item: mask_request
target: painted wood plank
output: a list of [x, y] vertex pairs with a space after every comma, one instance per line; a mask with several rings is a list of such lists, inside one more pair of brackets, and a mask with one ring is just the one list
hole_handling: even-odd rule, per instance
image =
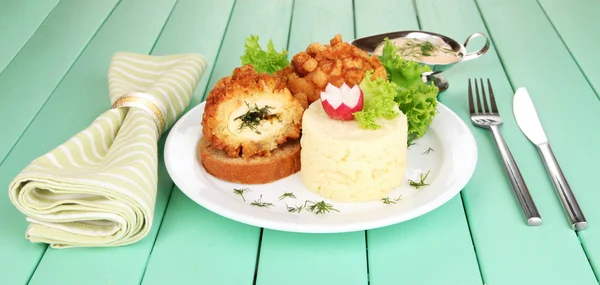
[[[477, 262], [460, 194], [443, 206], [428, 214], [407, 222], [379, 229], [368, 231], [368, 255], [370, 280], [372, 285], [398, 284], [399, 280], [407, 284], [482, 284]], [[399, 30], [418, 30], [419, 26], [413, 5], [413, 1], [409, 0], [400, 1], [384, 0], [375, 1], [355, 0], [357, 37]], [[412, 147], [420, 147], [426, 150], [428, 146], [420, 146], [416, 145]], [[434, 267], [436, 274], [429, 274]]]
[[[145, 53], [151, 50], [175, 2], [174, 0], [155, 0], [147, 5], [139, 5], [139, 1], [123, 0], [93, 39], [36, 117], [0, 168], [0, 183], [7, 185], [20, 170], [33, 159], [55, 147], [86, 127], [100, 114], [109, 108], [107, 69], [113, 53], [124, 50]], [[129, 284], [139, 282], [159, 226], [155, 226], [147, 239], [128, 247], [100, 249], [86, 248], [63, 250], [47, 249], [29, 284], [111, 284]], [[0, 201], [1, 226], [4, 230], [0, 238], [0, 246], [3, 250], [0, 260], [3, 279], [9, 279], [8, 284], [25, 284], [33, 269], [44, 252], [45, 246], [31, 243], [23, 237], [27, 225], [23, 217], [9, 201], [7, 197], [1, 196]], [[163, 165], [159, 169], [159, 196], [157, 202], [155, 223], [159, 224], [167, 197], [172, 184]], [[29, 103], [28, 98], [22, 96], [21, 103]], [[150, 19], [142, 22], [138, 19]]]
[[[0, 113], [2, 134], [0, 156], [1, 161], [41, 106], [59, 82], [64, 74], [95, 32], [112, 10], [117, 1], [107, 1], [84, 4], [80, 1], [70, 1], [66, 0], [61, 2], [34, 36], [0, 77], [1, 92], [11, 95], [0, 97], [0, 105], [2, 109]], [[25, 284], [32, 274], [45, 249], [45, 245], [29, 243], [24, 237], [27, 225], [23, 217], [10, 202], [8, 196], [2, 195], [0, 199], [0, 226], [3, 230], [0, 236], [0, 247], [2, 251], [0, 258], [0, 275], [11, 284]], [[12, 159], [7, 159], [0, 167], [0, 180], [2, 185], [8, 185], [14, 176], [30, 161], [42, 152], [37, 150], [49, 150], [52, 146], [44, 139], [55, 139], [53, 131], [64, 131], [64, 125], [59, 124], [53, 125], [50, 120], [45, 126], [47, 138], [38, 135], [34, 140], [30, 141], [30, 148], [25, 147], [17, 148], [17, 153], [12, 155]], [[71, 20], [80, 22], [77, 28], [69, 28]], [[61, 30], [68, 31], [68, 34], [62, 34]], [[60, 142], [63, 138], [57, 137]]]
[[600, 1], [594, 0], [564, 1], [556, 0], [537, 0], [542, 7], [557, 32], [586, 77], [588, 81], [592, 86], [600, 100], [600, 68], [600, 58], [597, 54], [597, 50], [596, 46], [600, 45], [600, 40], [597, 35], [600, 24]]
[[60, 2], [48, 17], [44, 23], [22, 49], [18, 56], [14, 58], [11, 64], [0, 75], [0, 91], [11, 96], [0, 96], [0, 105], [3, 109], [0, 113], [0, 127], [3, 137], [0, 141], [0, 162], [4, 159], [12, 147], [64, 76], [117, 3], [117, 0], [107, 1], [94, 1], [88, 2], [72, 0], [66, 0]]
[[0, 74], [36, 31], [60, 0], [34, 0], [30, 1], [14, 0], [7, 0], [1, 3], [0, 16]]
[[[600, 158], [600, 152], [597, 147], [600, 137], [596, 122], [600, 120], [600, 103], [590, 86], [551, 25], [543, 11], [535, 1], [520, 1], [510, 0], [504, 1], [487, 0], [478, 2], [485, 20], [494, 37], [506, 71], [514, 88], [523, 86], [527, 88], [534, 102], [556, 156], [590, 224], [589, 229], [578, 234], [587, 254], [587, 259], [574, 240], [576, 236], [570, 231], [568, 222], [542, 163], [536, 155], [524, 165], [526, 171], [525, 175], [530, 175], [530, 187], [538, 189], [540, 198], [546, 203], [541, 210], [547, 212], [547, 226], [552, 227], [569, 237], [570, 254], [563, 254], [554, 248], [554, 255], [566, 262], [572, 254], [579, 258], [571, 264], [559, 267], [555, 260], [556, 271], [561, 272], [561, 279], [570, 284], [598, 284], [586, 263], [590, 259], [598, 277], [600, 273], [600, 229], [594, 225], [600, 224], [600, 210], [597, 206], [600, 196], [597, 185], [593, 178], [597, 176], [596, 165]], [[577, 282], [573, 275], [581, 276], [581, 281]], [[577, 271], [569, 269], [577, 265]], [[527, 150], [534, 148], [527, 144]], [[583, 44], [588, 40], [581, 38]], [[513, 33], [518, 29], [519, 33]]]
[[[566, 175], [570, 177], [579, 196], [589, 193], [595, 189], [584, 179], [593, 175], [581, 165], [591, 166], [594, 155], [589, 158], [577, 157], [584, 160], [583, 164], [575, 164], [568, 154], [575, 155], [571, 142], [560, 142], [560, 138], [576, 135], [585, 141], [598, 141], [598, 136], [583, 132], [585, 125], [573, 127], [574, 123], [568, 119], [581, 110], [585, 114], [597, 113], [598, 100], [590, 92], [589, 87], [562, 46], [553, 44], [558, 39], [547, 22], [542, 21], [539, 14], [529, 8], [537, 3], [530, 1], [479, 1], [489, 32], [484, 24], [475, 2], [467, 0], [442, 1], [424, 0], [416, 2], [423, 29], [442, 33], [462, 42], [473, 32], [491, 33], [495, 43], [484, 57], [468, 62], [460, 63], [446, 73], [451, 88], [442, 95], [440, 100], [451, 108], [465, 121], [469, 123], [467, 101], [467, 78], [491, 78], [499, 110], [505, 123], [501, 128], [506, 140], [514, 155], [544, 220], [541, 227], [526, 227], [521, 211], [511, 190], [489, 131], [470, 126], [478, 143], [479, 162], [473, 177], [462, 193], [467, 215], [483, 278], [484, 284], [597, 284], [575, 233], [571, 231], [537, 153], [517, 127], [512, 114], [512, 87], [527, 86], [535, 101], [551, 139], [556, 138], [557, 155], [565, 167], [570, 163]], [[582, 98], [584, 106], [577, 109], [560, 107], [565, 105], [564, 94], [572, 93]], [[480, 39], [472, 42], [469, 51], [475, 50], [484, 43]], [[577, 150], [587, 154], [595, 153], [591, 147]], [[589, 175], [576, 176], [575, 172], [587, 171]], [[544, 52], [538, 52], [535, 47], [543, 47]], [[594, 120], [598, 120], [597, 115], [588, 115]], [[589, 213], [591, 200], [585, 208]]]
[[[170, 201], [143, 280], [142, 284], [165, 284], [169, 283], [180, 284], [253, 284], [260, 234], [260, 228], [249, 226], [227, 219], [208, 211], [187, 198], [176, 186]], [[218, 54], [208, 85], [200, 87], [206, 89], [205, 96], [217, 80], [230, 74], [234, 68], [241, 64], [240, 56], [243, 54], [245, 38], [250, 34], [260, 35], [262, 45], [266, 46], [268, 38], [272, 38], [276, 46], [284, 46], [286, 42], [293, 1], [284, 0], [271, 2], [266, 6], [257, 0], [236, 1]], [[198, 16], [193, 12], [201, 9], [212, 10], [203, 7], [220, 7], [218, 11], [227, 6], [220, 2], [200, 4], [190, 0], [187, 5], [191, 11], [185, 14], [188, 21]], [[205, 42], [220, 43], [219, 31], [223, 31], [225, 27], [223, 22], [219, 22], [216, 31], [209, 32], [215, 25], [206, 26], [206, 33], [214, 34], [210, 40], [199, 38]], [[227, 20], [227, 15], [215, 15], [215, 19]], [[212, 47], [212, 57], [217, 51]]]
[[[367, 284], [368, 280], [366, 254], [365, 231], [339, 234], [310, 234], [292, 233], [269, 230], [265, 229], [263, 233], [256, 285], [270, 285], [287, 284], [291, 285], [310, 284], [341, 284], [350, 285]], [[328, 44], [330, 39], [339, 33], [344, 40], [348, 41], [354, 38], [353, 15], [353, 6], [351, 0], [322, 1], [318, 0], [294, 1], [294, 6], [288, 50], [290, 50], [289, 58], [291, 59], [295, 53], [305, 50], [308, 45], [314, 42]]]

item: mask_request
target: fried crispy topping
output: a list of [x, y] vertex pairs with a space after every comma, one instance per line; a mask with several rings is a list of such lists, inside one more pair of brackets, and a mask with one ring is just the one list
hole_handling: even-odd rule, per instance
[[330, 45], [323, 45], [319, 43], [313, 43], [308, 46], [306, 51], [300, 52], [293, 57], [291, 66], [283, 70], [281, 70], [275, 75], [286, 77], [288, 87], [292, 93], [305, 107], [320, 98], [320, 92], [324, 90], [328, 82], [339, 87], [345, 82], [350, 87], [360, 83], [363, 79], [366, 71], [373, 70], [372, 80], [379, 78], [387, 78], [387, 74], [385, 68], [376, 56], [371, 56], [366, 52], [346, 42], [343, 42], [341, 37], [338, 33], [335, 37], [330, 40]]
[[218, 149], [225, 151], [229, 157], [249, 157], [255, 155], [269, 156], [271, 150], [290, 139], [294, 139], [300, 137], [301, 120], [304, 109], [301, 104], [290, 92], [281, 78], [264, 73], [257, 73], [250, 64], [234, 69], [231, 76], [224, 77], [217, 82], [207, 97], [202, 123], [204, 136]]

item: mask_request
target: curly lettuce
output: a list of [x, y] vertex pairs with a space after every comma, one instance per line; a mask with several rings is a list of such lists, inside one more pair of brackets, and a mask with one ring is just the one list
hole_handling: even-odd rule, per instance
[[252, 64], [255, 70], [260, 73], [266, 72], [267, 73], [272, 74], [277, 71], [286, 67], [290, 64], [289, 60], [287, 58], [288, 53], [286, 49], [282, 49], [281, 52], [277, 52], [271, 39], [268, 41], [267, 51], [264, 51], [259, 44], [259, 37], [255, 35], [251, 35], [246, 39], [245, 46], [245, 52], [241, 57], [242, 65]]
[[431, 68], [427, 65], [410, 60], [406, 60], [397, 54], [399, 47], [394, 45], [388, 38], [385, 38], [385, 44], [382, 51], [382, 54], [379, 58], [385, 68], [388, 75], [388, 80], [395, 83], [400, 87], [408, 88], [412, 86], [424, 84], [421, 77], [422, 73], [431, 71]]
[[396, 54], [398, 47], [394, 45], [386, 38], [382, 53], [380, 60], [384, 66], [387, 72], [389, 81], [396, 84], [398, 88], [394, 100], [398, 105], [401, 111], [407, 116], [408, 126], [408, 140], [409, 144], [414, 140], [423, 136], [427, 131], [434, 118], [437, 113], [437, 96], [440, 90], [432, 83], [427, 85], [421, 78], [422, 73], [432, 71], [429, 66], [405, 59]]
[[394, 83], [381, 78], [376, 78], [375, 80], [371, 80], [371, 75], [373, 71], [372, 70], [366, 72], [365, 76], [359, 85], [363, 93], [364, 99], [364, 104], [362, 110], [353, 114], [355, 119], [361, 128], [374, 130], [382, 127], [375, 122], [379, 118], [392, 119], [399, 115], [397, 104], [394, 99], [397, 97], [397, 92], [398, 86]]
[[394, 100], [399, 106], [401, 111], [406, 115], [408, 124], [408, 140], [409, 144], [414, 140], [423, 136], [427, 131], [434, 118], [437, 113], [437, 102], [436, 97], [439, 89], [434, 85], [420, 84], [410, 88], [399, 88], [398, 93]]

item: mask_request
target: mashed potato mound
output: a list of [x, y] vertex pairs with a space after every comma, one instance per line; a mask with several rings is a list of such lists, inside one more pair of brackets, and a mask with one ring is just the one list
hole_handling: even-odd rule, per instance
[[377, 200], [386, 197], [389, 191], [403, 183], [407, 162], [407, 122], [406, 117], [403, 113], [391, 120], [380, 119], [376, 122], [382, 126], [379, 130], [368, 130], [360, 128], [356, 121], [343, 121], [331, 119], [325, 112], [319, 99], [309, 106], [303, 115], [301, 143], [301, 179], [308, 189], [322, 196], [336, 201], [357, 202]]

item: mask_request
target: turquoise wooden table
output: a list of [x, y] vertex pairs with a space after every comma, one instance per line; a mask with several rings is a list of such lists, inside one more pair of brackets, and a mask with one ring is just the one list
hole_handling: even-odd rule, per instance
[[[434, 211], [408, 222], [373, 230], [340, 234], [313, 235], [272, 231], [235, 222], [209, 212], [186, 197], [171, 181], [160, 156], [157, 203], [152, 231], [145, 239], [132, 245], [113, 248], [54, 249], [25, 240], [26, 218], [11, 204], [7, 195], [0, 195], [0, 284], [262, 284], [367, 284], [378, 285], [397, 284], [580, 285], [597, 284], [600, 273], [600, 193], [598, 183], [600, 100], [600, 59], [597, 55], [600, 3], [596, 0], [449, 0], [445, 1], [423, 0], [271, 0], [145, 0], [0, 0], [0, 184], [6, 186], [29, 162], [68, 139], [110, 107], [106, 74], [112, 53], [123, 51], [160, 55], [165, 54], [199, 52], [211, 63], [195, 91], [192, 106], [201, 102], [216, 81], [238, 66], [247, 35], [258, 34], [264, 44], [270, 37], [277, 47], [287, 47], [290, 57], [315, 41], [325, 43], [338, 32], [346, 40], [388, 31], [418, 29], [441, 33], [461, 41], [474, 32], [483, 32], [493, 39], [489, 52], [477, 60], [461, 63], [445, 74], [452, 85], [438, 98], [468, 123], [477, 141], [479, 159], [473, 178], [458, 196]], [[544, 219], [542, 227], [526, 227], [489, 132], [470, 125], [467, 101], [467, 79], [474, 77], [491, 78], [504, 122], [502, 130]], [[512, 93], [524, 85], [533, 98], [555, 152], [591, 226], [583, 232], [572, 231], [535, 147], [520, 133], [512, 114]]]

